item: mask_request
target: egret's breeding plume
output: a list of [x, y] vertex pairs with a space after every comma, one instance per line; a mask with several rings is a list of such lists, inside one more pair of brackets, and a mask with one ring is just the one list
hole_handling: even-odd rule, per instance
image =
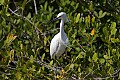
[[68, 39], [65, 32], [64, 31], [64, 22], [67, 21], [68, 22], [69, 21], [66, 15], [66, 13], [62, 12], [60, 12], [57, 16], [57, 17], [52, 20], [54, 21], [60, 19], [61, 19], [60, 25], [60, 29], [59, 33], [55, 35], [51, 42], [50, 47], [50, 54], [51, 58], [55, 59], [56, 56], [57, 60], [65, 51], [65, 50], [68, 45]]

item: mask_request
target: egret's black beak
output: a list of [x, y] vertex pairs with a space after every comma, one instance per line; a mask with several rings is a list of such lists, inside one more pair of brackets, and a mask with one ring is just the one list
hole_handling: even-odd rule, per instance
[[54, 18], [54, 19], [49, 22], [52, 22], [56, 21], [60, 18], [55, 17], [57, 18]]

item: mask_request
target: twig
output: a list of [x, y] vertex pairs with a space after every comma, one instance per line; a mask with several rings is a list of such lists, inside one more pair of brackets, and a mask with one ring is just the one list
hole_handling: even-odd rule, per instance
[[5, 34], [0, 40], [0, 42], [5, 38]]
[[15, 15], [19, 17], [23, 18], [33, 25], [33, 27], [34, 25], [36, 29], [37, 28], [38, 29], [31, 20], [30, 20], [24, 16], [20, 15], [16, 13], [14, 12], [16, 11], [13, 11], [9, 8], [10, 11]]
[[[55, 29], [48, 31], [45, 32], [44, 35], [46, 35], [54, 32], [59, 29], [61, 28], [55, 28]], [[42, 35], [43, 35], [44, 34], [42, 34]]]
[[24, 16], [18, 14], [13, 11], [9, 8], [9, 9], [13, 14], [26, 20], [35, 27], [35, 30], [38, 30], [36, 32], [39, 37], [39, 32], [42, 34], [43, 34], [44, 38], [45, 36], [47, 40], [50, 45], [50, 42], [47, 38], [45, 34], [41, 32], [39, 30], [34, 24], [33, 22]]
[[99, 80], [105, 80], [110, 78], [114, 78], [118, 76], [117, 75], [115, 76], [104, 77], [100, 78], [101, 77], [95, 78], [92, 79]]
[[[43, 62], [39, 60], [36, 61], [35, 59], [34, 62], [40, 65], [42, 65], [49, 69], [54, 70], [52, 71], [56, 71], [56, 67], [57, 69], [57, 72], [61, 72], [60, 71], [58, 68], [60, 67], [57, 67], [52, 66], [45, 62]], [[23, 58], [27, 58], [29, 60], [31, 59], [28, 57], [23, 56]]]
[[85, 52], [87, 51], [79, 44], [79, 47]]
[[92, 73], [93, 73], [101, 67], [102, 67], [102, 65], [98, 68], [97, 68], [91, 72], [90, 72], [86, 75], [84, 76], [83, 80]]
[[29, 0], [25, 3], [27, 4], [32, 0]]
[[[36, 1], [35, 0], [34, 1], [35, 13], [37, 16], [37, 12]], [[35, 30], [38, 36], [38, 38], [40, 38], [39, 35], [39, 31], [35, 26]]]
[[[17, 8], [17, 9], [13, 11], [15, 13], [16, 12], [21, 8]], [[13, 13], [12, 13], [12, 14], [13, 14]]]
[[9, 73], [2, 72], [0, 71], [1, 76], [3, 74], [8, 75], [12, 75]]
[[85, 6], [85, 4], [80, 0], [79, 1], [82, 6]]
[[[100, 77], [92, 78], [96, 80], [101, 80], [110, 78], [114, 78], [118, 76], [117, 74], [120, 72], [120, 69], [117, 69], [113, 74], [112, 76]], [[86, 75], [85, 76], [83, 79], [83, 80], [92, 73], [93, 73], [99, 68], [95, 69], [94, 71], [90, 72]], [[103, 65], [99, 66], [102, 67], [102, 66]]]
[[12, 13], [13, 14], [19, 17], [23, 17], [22, 16], [17, 14], [17, 13], [14, 12], [16, 11], [12, 11], [9, 7], [9, 9]]
[[[22, 17], [25, 19], [34, 26], [34, 23], [26, 17]], [[34, 27], [38, 29], [36, 26]]]
[[115, 75], [119, 73], [120, 71], [120, 69], [117, 69], [114, 73], [113, 75]]
[[35, 0], [34, 1], [35, 13], [37, 16], [37, 12], [36, 1]]
[[0, 67], [11, 70], [15, 70], [17, 68], [13, 68], [9, 66], [4, 65], [0, 65]]

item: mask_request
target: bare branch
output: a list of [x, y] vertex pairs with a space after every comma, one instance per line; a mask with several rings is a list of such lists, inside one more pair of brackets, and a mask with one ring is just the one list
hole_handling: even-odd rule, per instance
[[32, 21], [27, 18], [27, 17], [20, 15], [16, 13], [14, 12], [16, 11], [12, 11], [9, 7], [9, 9], [11, 12], [12, 13], [17, 16], [22, 18], [26, 20], [35, 27], [36, 32], [38, 36], [39, 39], [39, 32], [43, 35], [44, 35], [44, 38], [45, 36], [47, 40], [50, 45], [50, 42], [47, 38], [45, 34], [41, 32], [39, 30]]
[[79, 47], [85, 52], [87, 51], [79, 44]]
[[1, 76], [3, 74], [8, 75], [12, 75], [9, 73], [2, 72], [0, 71]]
[[117, 69], [114, 73], [113, 75], [115, 75], [119, 73], [120, 71], [120, 69]]
[[[17, 8], [17, 9], [13, 11], [15, 13], [16, 12], [21, 8]], [[12, 13], [12, 14], [13, 14], [13, 13]]]
[[82, 6], [85, 6], [85, 4], [80, 0], [79, 1]]
[[14, 12], [16, 11], [12, 11], [9, 7], [9, 9], [12, 13], [13, 14], [19, 17], [21, 17], [21, 15], [19, 15], [16, 13]]
[[37, 10], [36, 1], [34, 0], [34, 1], [35, 13], [37, 16]]
[[[54, 32], [58, 30], [59, 29], [61, 28], [55, 28], [55, 29], [48, 31], [45, 32], [44, 35], [46, 35]], [[43, 35], [44, 34], [42, 34], [42, 35]]]
[[5, 38], [5, 34], [0, 40], [0, 42]]
[[29, 0], [25, 3], [27, 4], [32, 0]]
[[[114, 78], [118, 76], [117, 74], [120, 72], [120, 69], [117, 69], [113, 74], [112, 76], [108, 75], [104, 77], [100, 77], [92, 78], [95, 80], [101, 80], [105, 79]], [[83, 79], [83, 80], [92, 73], [93, 73], [99, 68], [95, 69], [94, 71], [90, 72], [86, 75], [85, 76]], [[103, 65], [99, 66], [102, 67], [102, 66]]]
[[97, 68], [91, 72], [90, 72], [86, 75], [84, 76], [83, 80], [92, 73], [93, 73], [101, 67], [102, 67], [102, 65], [98, 68]]
[[[34, 62], [40, 65], [44, 66], [49, 69], [55, 71], [56, 71], [56, 67], [57, 69], [57, 72], [60, 72], [60, 68], [59, 70], [60, 67], [57, 67], [50, 65], [48, 63], [40, 61], [41, 60], [34, 60]], [[29, 60], [31, 59], [28, 57], [23, 56], [23, 58], [27, 58]]]

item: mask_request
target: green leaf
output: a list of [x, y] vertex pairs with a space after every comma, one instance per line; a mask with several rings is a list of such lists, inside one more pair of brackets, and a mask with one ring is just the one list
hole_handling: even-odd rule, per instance
[[10, 52], [10, 59], [13, 60], [14, 58], [14, 50], [13, 48]]
[[102, 56], [106, 59], [110, 59], [108, 55], [106, 55]]
[[100, 18], [103, 18], [106, 14], [106, 12], [104, 12]]
[[98, 13], [95, 11], [94, 10], [94, 14], [97, 18], [98, 17]]
[[116, 53], [116, 49], [112, 49], [112, 53]]
[[30, 19], [31, 17], [31, 13], [28, 13], [27, 18]]
[[49, 52], [49, 49], [44, 50], [47, 52]]
[[45, 67], [43, 65], [42, 68], [43, 72], [45, 69]]
[[119, 71], [119, 75], [118, 79], [120, 79], [120, 73]]
[[76, 59], [81, 58], [83, 58], [82, 54], [80, 52], [79, 54], [76, 58]]
[[30, 68], [30, 72], [31, 70], [32, 72], [37, 70], [35, 70], [35, 65], [32, 65], [32, 68]]
[[102, 10], [100, 11], [99, 12], [99, 17], [97, 18], [102, 18], [108, 13], [104, 12], [104, 14]]
[[6, 15], [9, 16], [10, 16], [10, 13], [7, 12]]
[[8, 34], [7, 37], [8, 38], [4, 41], [4, 45], [2, 46], [7, 47], [13, 42], [11, 41], [14, 41], [15, 40], [17, 36], [16, 36], [12, 34]]
[[108, 30], [106, 26], [103, 28], [103, 32], [106, 38], [107, 36], [108, 38]]
[[21, 80], [22, 75], [21, 72], [18, 72], [14, 75], [16, 75], [16, 79], [19, 80]]
[[111, 42], [113, 43], [117, 43], [120, 42], [119, 38], [114, 39], [116, 38], [111, 38]]
[[111, 35], [115, 35], [117, 31], [116, 26], [116, 22], [112, 22], [110, 29], [111, 29]]
[[99, 12], [99, 17], [102, 16], [103, 12], [101, 9]]
[[0, 5], [3, 5], [4, 4], [4, 0], [0, 0]]
[[17, 24], [19, 24], [20, 23], [20, 19], [18, 19], [16, 23]]
[[71, 64], [69, 67], [70, 69], [74, 67], [74, 64]]
[[108, 70], [109, 75], [112, 76], [113, 72], [114, 74], [114, 69], [111, 65], [110, 68]]
[[85, 53], [84, 52], [80, 52], [78, 56], [76, 57], [74, 61], [78, 60], [77, 59], [85, 57]]
[[90, 25], [90, 15], [88, 15], [87, 17], [87, 21]]
[[117, 31], [117, 29], [115, 28], [111, 30], [111, 35], [115, 35]]
[[89, 8], [91, 12], [93, 9], [93, 4], [94, 3], [90, 2], [90, 5]]
[[45, 36], [44, 40], [44, 44], [46, 47], [47, 42], [47, 38]]
[[96, 62], [97, 62], [98, 58], [98, 54], [96, 53], [95, 52], [92, 58], [93, 61]]
[[44, 10], [46, 10], [48, 5], [48, 2], [46, 1], [44, 6]]
[[32, 54], [30, 57], [30, 62], [33, 63], [34, 59]]
[[22, 4], [22, 10], [24, 10], [27, 0], [24, 0]]
[[22, 71], [25, 72], [27, 72], [27, 68], [25, 64], [24, 65]]
[[39, 22], [39, 21], [35, 23], [35, 27], [36, 25], [38, 27], [40, 23]]
[[50, 61], [50, 65], [53, 65], [53, 61], [54, 60]]
[[78, 13], [76, 18], [75, 23], [79, 23], [78, 22], [80, 18], [80, 13]]
[[74, 49], [78, 52], [81, 50], [79, 49], [81, 48], [77, 47]]
[[91, 62], [92, 60], [89, 55], [88, 61]]
[[99, 58], [99, 61], [102, 65], [105, 61], [105, 59], [101, 58], [100, 60]]
[[2, 32], [4, 31], [0, 30], [0, 39], [2, 36]]
[[114, 28], [116, 27], [116, 22], [112, 22], [111, 27]]
[[95, 17], [93, 15], [92, 19], [92, 23], [96, 22], [95, 21]]
[[81, 72], [81, 68], [79, 66], [78, 68], [78, 72]]
[[75, 11], [78, 7], [79, 5], [79, 4], [78, 2], [74, 8]]
[[45, 52], [42, 56], [41, 60], [42, 62], [45, 56]]

